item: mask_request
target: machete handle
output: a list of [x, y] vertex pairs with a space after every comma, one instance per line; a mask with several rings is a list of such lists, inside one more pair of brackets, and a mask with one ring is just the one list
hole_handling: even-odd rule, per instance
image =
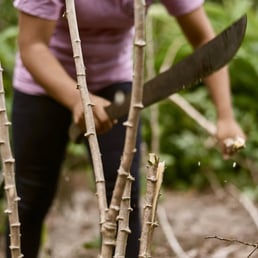
[[131, 93], [127, 93], [129, 94], [124, 94], [123, 97], [122, 101], [117, 101], [116, 99], [108, 106], [107, 106], [104, 108], [110, 119], [113, 120], [118, 119], [128, 114], [129, 110], [131, 95]]
[[68, 131], [69, 138], [71, 141], [72, 142], [77, 144], [81, 143], [84, 137], [84, 134], [79, 126], [74, 123], [71, 123], [71, 124]]
[[[110, 105], [104, 108], [110, 119], [113, 120], [117, 119], [127, 114], [128, 113], [130, 100], [131, 94], [126, 94], [128, 95], [125, 95], [123, 100], [122, 103], [117, 101], [112, 102]], [[82, 140], [84, 136], [84, 134], [79, 126], [74, 123], [72, 123], [69, 128], [69, 132], [68, 132], [70, 140], [75, 143], [80, 143]]]

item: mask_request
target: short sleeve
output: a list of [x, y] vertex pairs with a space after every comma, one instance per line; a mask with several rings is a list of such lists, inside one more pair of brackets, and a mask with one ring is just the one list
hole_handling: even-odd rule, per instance
[[63, 4], [60, 0], [33, 0], [35, 1], [29, 0], [14, 0], [14, 6], [19, 10], [29, 14], [35, 16], [45, 19], [52, 20], [56, 20], [60, 17]]
[[165, 6], [169, 13], [174, 16], [178, 16], [189, 13], [190, 12], [196, 9], [201, 6], [204, 2], [204, 0], [161, 0], [161, 1]]

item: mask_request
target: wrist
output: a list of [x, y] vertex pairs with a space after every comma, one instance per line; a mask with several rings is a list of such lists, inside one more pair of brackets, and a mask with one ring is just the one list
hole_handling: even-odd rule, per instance
[[231, 105], [229, 106], [225, 106], [218, 108], [217, 109], [217, 116], [218, 120], [232, 120], [236, 119], [234, 117], [234, 113], [232, 109]]
[[81, 101], [80, 97], [80, 93], [78, 89], [77, 90], [75, 84], [74, 86], [67, 88], [65, 93], [63, 95], [63, 102], [66, 107], [71, 111], [73, 111], [74, 107]]

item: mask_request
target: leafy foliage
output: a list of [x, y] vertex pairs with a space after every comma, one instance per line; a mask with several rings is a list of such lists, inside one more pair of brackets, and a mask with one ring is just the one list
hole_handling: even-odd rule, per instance
[[16, 50], [17, 24], [17, 18], [16, 11], [12, 4], [12, 1], [6, 0], [0, 0], [1, 19], [0, 22], [0, 59], [1, 65], [4, 69], [3, 76], [5, 90], [7, 97], [7, 107], [10, 112], [10, 107], [12, 88], [11, 81], [12, 83], [12, 76], [14, 63], [14, 59]]
[[[3, 74], [3, 81], [5, 89], [6, 97], [6, 103], [9, 114], [10, 112], [10, 107], [12, 96], [12, 75], [13, 71], [14, 59], [16, 48], [17, 26], [17, 21], [16, 12], [12, 5], [12, 1], [6, 0], [0, 0], [1, 19], [0, 20], [0, 60], [2, 68], [4, 69]], [[0, 181], [0, 200], [3, 198], [4, 192], [3, 185]], [[2, 204], [0, 201], [0, 214], [2, 213]], [[4, 225], [1, 220], [0, 225]], [[1, 163], [0, 165], [0, 174], [1, 172]], [[4, 229], [0, 228], [0, 232]], [[2, 173], [0, 177], [1, 178]]]
[[16, 11], [13, 6], [13, 2], [8, 0], [0, 0], [1, 17], [0, 24], [0, 29], [2, 32], [2, 29], [6, 28], [11, 25], [15, 25], [17, 21]]

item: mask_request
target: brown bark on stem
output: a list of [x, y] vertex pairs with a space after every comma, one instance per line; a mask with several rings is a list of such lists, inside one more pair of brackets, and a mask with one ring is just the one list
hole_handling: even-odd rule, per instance
[[121, 204], [120, 207], [119, 216], [117, 217], [118, 223], [118, 232], [116, 241], [116, 245], [114, 258], [121, 258], [125, 257], [127, 242], [128, 236], [131, 232], [130, 228], [129, 227], [129, 220], [130, 212], [132, 211], [131, 204], [131, 189], [132, 183], [134, 179], [130, 174], [127, 179], [126, 185], [124, 191]]
[[[153, 37], [152, 28], [153, 24], [152, 23], [152, 17], [149, 15], [147, 15], [146, 34], [147, 41], [148, 43], [146, 47], [146, 53], [148, 57], [148, 62], [146, 62], [146, 76], [147, 80], [149, 80], [155, 77], [154, 60], [154, 54]], [[150, 115], [151, 133], [151, 142], [150, 146], [151, 152], [158, 154], [159, 153], [160, 145], [160, 137], [159, 139], [160, 132], [158, 120], [159, 114], [158, 103], [154, 104], [150, 107]]]
[[154, 154], [150, 154], [148, 163], [149, 163], [147, 174], [147, 184], [145, 202], [143, 216], [143, 225], [141, 237], [140, 242], [140, 249], [139, 258], [147, 258], [151, 257], [151, 247], [154, 229], [158, 224], [156, 220], [157, 205], [159, 199], [160, 191], [163, 179], [164, 167], [165, 167], [164, 162], [159, 162], [158, 157]]
[[100, 213], [100, 224], [103, 225], [105, 218], [105, 213], [107, 210], [106, 192], [102, 161], [101, 158], [100, 151], [97, 139], [94, 120], [92, 108], [93, 104], [90, 99], [88, 90], [87, 86], [85, 69], [82, 52], [80, 37], [79, 35], [77, 21], [75, 8], [73, 0], [66, 0], [66, 14], [68, 21], [69, 28], [72, 45], [77, 76], [78, 90], [79, 88], [84, 109], [84, 113], [87, 131], [86, 131], [85, 135], [88, 139], [89, 144], [91, 152], [92, 159], [94, 172], [95, 173], [98, 202]]
[[15, 161], [12, 155], [9, 139], [9, 129], [10, 123], [7, 117], [5, 99], [3, 83], [2, 74], [3, 70], [0, 63], [0, 154], [3, 167], [4, 182], [5, 184], [4, 188], [5, 190], [7, 201], [7, 208], [4, 212], [8, 215], [10, 231], [10, 246], [11, 254], [12, 258], [22, 258], [20, 243], [20, 226], [18, 210], [18, 204], [19, 198], [17, 194], [15, 182], [15, 171], [14, 167]]
[[[111, 225], [115, 226], [116, 221], [122, 197], [129, 174], [130, 176], [130, 171], [133, 158], [136, 151], [135, 147], [137, 134], [137, 130], [139, 122], [140, 112], [143, 107], [142, 102], [144, 75], [144, 48], [146, 44], [145, 39], [145, 20], [146, 8], [145, 1], [141, 0], [135, 0], [134, 3], [135, 27], [134, 48], [134, 72], [131, 101], [129, 110], [128, 119], [124, 124], [126, 127], [126, 136], [124, 148], [119, 169], [118, 170], [118, 175], [115, 186], [105, 225], [103, 226], [104, 230], [103, 234], [102, 257], [112, 257], [112, 246], [110, 245], [110, 241], [115, 243], [116, 231], [111, 232], [109, 228], [104, 226]], [[108, 236], [112, 238], [107, 238]]]

